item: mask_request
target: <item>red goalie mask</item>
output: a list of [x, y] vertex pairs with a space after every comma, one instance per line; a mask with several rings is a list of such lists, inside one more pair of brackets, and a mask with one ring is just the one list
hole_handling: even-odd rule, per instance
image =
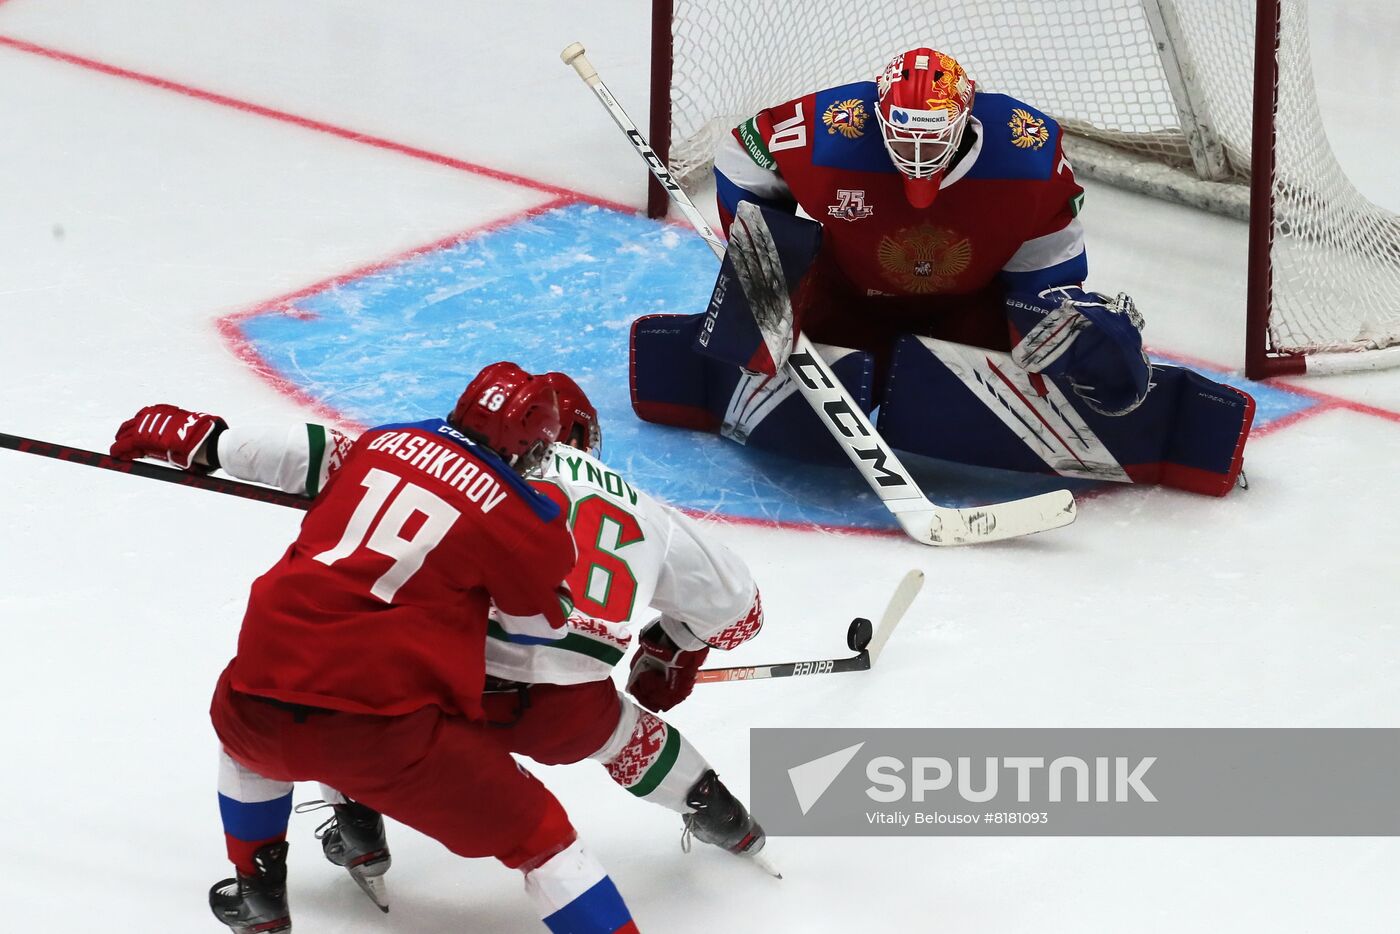
[[975, 93], [975, 85], [957, 61], [941, 52], [924, 47], [905, 52], [892, 59], [877, 80], [877, 117], [887, 151], [892, 161], [904, 176], [906, 196], [914, 207], [927, 208], [936, 198], [943, 175], [955, 155], [970, 117]]
[[486, 444], [504, 457], [518, 473], [526, 474], [537, 466], [550, 445], [559, 437], [561, 422], [555, 391], [544, 378], [531, 375], [512, 362], [498, 362], [485, 367], [471, 382], [456, 404], [448, 420], [455, 426], [484, 440]]

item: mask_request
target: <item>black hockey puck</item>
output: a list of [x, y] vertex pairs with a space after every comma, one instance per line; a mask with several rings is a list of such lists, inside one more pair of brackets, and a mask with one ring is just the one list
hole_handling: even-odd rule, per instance
[[873, 627], [870, 620], [863, 618], [855, 618], [848, 629], [847, 642], [850, 649], [857, 652], [863, 651], [869, 644], [873, 635]]

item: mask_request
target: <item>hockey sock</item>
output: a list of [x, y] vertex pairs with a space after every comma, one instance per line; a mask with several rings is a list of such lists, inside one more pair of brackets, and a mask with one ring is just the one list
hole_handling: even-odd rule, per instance
[[292, 806], [292, 783], [269, 780], [243, 767], [221, 751], [218, 787], [218, 798], [228, 857], [240, 873], [249, 876], [258, 875], [253, 855], [264, 845], [285, 840]]
[[623, 899], [601, 864], [577, 842], [525, 874], [526, 891], [548, 929], [555, 934], [640, 934]]
[[699, 778], [710, 766], [681, 733], [664, 720], [628, 701], [624, 701], [618, 725], [608, 743], [593, 757], [603, 764], [614, 781], [634, 795], [680, 813], [687, 813], [686, 795]]

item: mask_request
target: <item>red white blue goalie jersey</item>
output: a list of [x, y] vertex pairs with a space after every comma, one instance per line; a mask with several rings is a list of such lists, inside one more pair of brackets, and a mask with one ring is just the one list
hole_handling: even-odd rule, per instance
[[914, 208], [905, 197], [902, 178], [886, 152], [876, 118], [876, 84], [868, 80], [819, 91], [764, 110], [732, 131], [716, 154], [717, 197], [726, 232], [739, 202], [747, 200], [790, 211], [800, 208], [824, 226], [818, 279], [798, 298], [812, 307], [803, 327], [813, 339], [861, 348], [861, 325], [893, 335], [908, 331], [990, 346], [1006, 346], [1005, 294], [1082, 283], [1087, 272], [1081, 224], [1076, 220], [1083, 193], [1061, 148], [1061, 132], [1055, 121], [1025, 103], [1002, 94], [977, 94], [960, 156], [942, 180], [937, 198], [929, 208]]

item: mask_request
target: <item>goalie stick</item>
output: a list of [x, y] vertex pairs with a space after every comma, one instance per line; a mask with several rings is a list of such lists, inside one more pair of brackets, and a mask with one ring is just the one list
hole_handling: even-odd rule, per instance
[[847, 633], [847, 645], [858, 654], [846, 658], [779, 663], [764, 665], [700, 669], [696, 683], [743, 681], [869, 670], [873, 667], [891, 634], [922, 587], [924, 579], [923, 572], [916, 569], [907, 573], [896, 588], [876, 626], [867, 619], [859, 618], [852, 621]]
[[[939, 546], [996, 541], [1045, 531], [1072, 523], [1076, 517], [1076, 501], [1067, 489], [1020, 499], [963, 509], [931, 503], [803, 333], [793, 331], [791, 306], [773, 241], [757, 205], [741, 202], [731, 232], [731, 251], [736, 252], [734, 264], [775, 363], [796, 382], [799, 390], [871, 488], [909, 536], [922, 544]], [[563, 49], [561, 57], [593, 91], [686, 218], [721, 260], [727, 249], [599, 77], [579, 42]]]

